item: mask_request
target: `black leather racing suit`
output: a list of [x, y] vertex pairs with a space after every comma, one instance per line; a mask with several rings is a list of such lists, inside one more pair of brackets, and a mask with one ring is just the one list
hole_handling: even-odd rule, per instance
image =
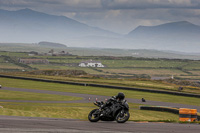
[[108, 99], [105, 103], [101, 108], [104, 109], [105, 107], [109, 107], [115, 103], [116, 102], [117, 102], [116, 96], [112, 96], [112, 98]]
[[[117, 96], [113, 96], [105, 102], [103, 106], [102, 104], [101, 110], [103, 110], [107, 108], [108, 107], [109, 108], [114, 104], [117, 102], [121, 102], [121, 100], [117, 99]], [[106, 112], [107, 113], [109, 114], [109, 112], [105, 111], [107, 112], [103, 111], [104, 112], [103, 114], [104, 116]]]

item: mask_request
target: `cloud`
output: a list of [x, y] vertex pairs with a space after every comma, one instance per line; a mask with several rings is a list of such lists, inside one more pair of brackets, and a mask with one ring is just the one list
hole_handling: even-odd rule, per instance
[[139, 25], [155, 25], [173, 21], [179, 21], [186, 20], [200, 25], [200, 0], [0, 0], [0, 9], [12, 10], [16, 10], [26, 8], [30, 8], [34, 10], [56, 15], [63, 15], [82, 22], [86, 23], [86, 24], [110, 30], [121, 33], [126, 33], [135, 28]]
[[130, 9], [147, 9], [164, 8], [196, 8], [200, 8], [200, 2], [197, 0], [101, 0], [101, 3], [104, 8], [107, 9], [119, 10], [119, 9], [123, 10]]
[[5, 0], [0, 0], [0, 8], [8, 8], [13, 9], [21, 7], [28, 8], [26, 7], [31, 7], [36, 9], [39, 7], [43, 7], [47, 8], [48, 7], [50, 11], [52, 8], [55, 9], [62, 11], [80, 12], [84, 11], [85, 12], [99, 11], [110, 10], [131, 10], [142, 9], [140, 10], [147, 9], [161, 9], [165, 8], [170, 9], [176, 8], [176, 9], [180, 8], [187, 9], [199, 9], [200, 7], [200, 1], [198, 0]]
[[53, 6], [57, 6], [69, 8], [73, 8], [75, 12], [76, 10], [78, 11], [81, 9], [94, 10], [92, 9], [97, 8], [103, 10], [107, 9], [108, 10], [116, 10], [135, 9], [144, 9], [163, 8], [197, 8], [197, 10], [200, 6], [200, 1], [198, 0], [0, 0], [0, 5], [1, 7], [6, 6], [12, 7], [21, 6], [21, 7], [26, 6], [30, 6], [34, 7], [39, 6], [46, 6], [44, 5]]

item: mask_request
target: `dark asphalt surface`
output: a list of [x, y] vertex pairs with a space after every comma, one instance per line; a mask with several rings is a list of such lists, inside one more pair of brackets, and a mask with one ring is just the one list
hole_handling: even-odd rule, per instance
[[[114, 122], [102, 122], [92, 123], [88, 121], [77, 120], [71, 119], [65, 119], [43, 118], [20, 117], [10, 116], [0, 116], [0, 132], [5, 133], [9, 133], [11, 132], [18, 133], [25, 132], [23, 133], [32, 132], [46, 132], [44, 133], [51, 132], [53, 133], [58, 132], [87, 133], [114, 132], [116, 133], [121, 132], [126, 132], [149, 133], [189, 133], [187, 132], [194, 133], [200, 133], [200, 124], [189, 124], [167, 123], [143, 123], [131, 122], [129, 121], [123, 124], [121, 124]], [[26, 89], [16, 88], [3, 87], [2, 90], [19, 91], [28, 92], [41, 93], [61, 95], [74, 96], [79, 97], [83, 97], [83, 100], [71, 101], [32, 101], [0, 100], [0, 101], [9, 102], [32, 102], [37, 103], [35, 102], [44, 103], [82, 103], [93, 102], [97, 97], [99, 101], [100, 100], [104, 100], [110, 97], [104, 96], [93, 95], [87, 94], [83, 94], [64, 92], [60, 92], [41, 90]], [[194, 106], [181, 104], [177, 104], [164, 102], [148, 101], [144, 104], [159, 106], [181, 107], [194, 108], [200, 110], [200, 106]], [[140, 103], [142, 104], [141, 100], [135, 99], [127, 99], [129, 103]], [[91, 97], [91, 101], [87, 100]]]
[[189, 124], [167, 123], [146, 123], [128, 122], [121, 124], [114, 122], [102, 122], [92, 123], [88, 121], [75, 120], [65, 119], [40, 118], [23, 117], [5, 116], [4, 116], [0, 116], [0, 132], [8, 133], [14, 131], [15, 133], [18, 132], [50, 132], [54, 133], [57, 132], [64, 132], [87, 133], [85, 132], [91, 133], [96, 132], [94, 133], [106, 132], [113, 133], [111, 132], [120, 133], [130, 132], [143, 133], [199, 133], [200, 129], [200, 125], [198, 124]]

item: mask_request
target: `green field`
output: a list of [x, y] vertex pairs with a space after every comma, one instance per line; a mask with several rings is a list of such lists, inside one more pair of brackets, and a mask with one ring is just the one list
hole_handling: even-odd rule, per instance
[[[89, 111], [96, 107], [91, 103], [68, 103], [64, 104], [58, 103], [28, 103], [22, 102], [24, 103], [16, 102], [1, 102], [0, 105], [4, 107], [0, 109], [0, 115], [24, 116], [35, 117], [42, 117], [63, 118], [78, 119], [82, 119], [86, 120]], [[19, 80], [6, 78], [0, 78], [0, 83], [1, 81], [2, 86], [11, 87], [30, 89], [36, 89], [56, 91], [64, 92], [68, 92], [90, 94], [103, 95], [110, 96], [114, 95], [123, 90], [101, 88], [95, 87], [87, 87], [61, 84], [30, 81]], [[28, 92], [20, 92], [1, 90], [0, 93], [1, 97], [0, 99], [9, 100], [21, 100], [44, 101], [74, 100], [78, 100], [81, 98], [75, 97], [62, 96], [45, 94], [40, 94]], [[130, 103], [130, 111], [131, 115], [130, 120], [137, 121], [178, 121], [178, 115], [162, 112], [149, 111], [139, 110], [139, 104], [134, 104]], [[191, 98], [160, 94], [148, 93], [139, 92], [135, 91], [123, 91], [127, 98], [132, 98], [141, 99], [141, 97], [145, 97], [149, 100], [160, 101], [181, 103], [193, 105], [198, 105], [200, 101], [198, 98]]]
[[[104, 77], [115, 78], [154, 78], [159, 77], [169, 78], [173, 75], [176, 79], [196, 80], [200, 80], [200, 60], [172, 59], [160, 59], [146, 58], [126, 57], [98, 56], [79, 56], [75, 55], [67, 56], [28, 56], [28, 52], [0, 52], [0, 72], [26, 71], [41, 70], [78, 70], [82, 70], [92, 75]], [[106, 67], [104, 68], [88, 68], [78, 67], [78, 64], [82, 61], [90, 60], [90, 59], [102, 62]], [[18, 63], [19, 58], [24, 58], [47, 59], [49, 62], [49, 64], [24, 64]]]
[[1, 90], [0, 93], [0, 100], [21, 100], [36, 101], [67, 101], [76, 100], [80, 100], [83, 98], [68, 96], [63, 96], [57, 95], [45, 94], [35, 93], [25, 92], [11, 91], [5, 90]]
[[[34, 104], [30, 106], [28, 103], [18, 104], [20, 103], [0, 103], [4, 108], [0, 108], [0, 115], [18, 116], [35, 117], [40, 117], [59, 118], [78, 119], [87, 120], [87, 117], [88, 113], [96, 106], [92, 106], [92, 103], [82, 104], [83, 103], [73, 104]], [[178, 115], [176, 115], [171, 113], [152, 111], [147, 111], [135, 109], [131, 108], [133, 109], [130, 109], [130, 113], [131, 115], [129, 120], [136, 121], [156, 121], [177, 122], [178, 120]]]
[[[68, 85], [62, 84], [48, 83], [42, 82], [30, 81], [15, 79], [4, 78], [0, 78], [0, 79], [2, 86], [12, 87], [30, 89], [49, 90], [53, 91], [68, 92], [77, 93], [90, 94], [99, 95], [112, 96], [117, 94], [120, 90], [114, 89], [103, 88], [86, 86]], [[199, 98], [187, 97], [176, 96], [164, 94], [150, 93], [146, 92], [134, 91], [125, 90], [121, 90], [122, 91], [125, 93], [127, 98], [133, 98], [140, 99], [143, 97], [147, 98], [148, 100], [166, 102], [170, 102], [183, 104], [194, 105], [198, 106], [200, 101], [200, 99]]]
[[[178, 82], [175, 80], [169, 80], [170, 82], [157, 80], [138, 79], [117, 79], [99, 78], [89, 77], [79, 76], [73, 77], [75, 76], [56, 76], [34, 75], [27, 74], [21, 73], [14, 73], [14, 72], [11, 74], [8, 75], [14, 76], [27, 77], [35, 78], [46, 79], [62, 81], [80, 82], [85, 83], [99, 84], [112, 85], [124, 87], [133, 87], [138, 88], [153, 89], [160, 90], [175, 91], [179, 92], [178, 88], [182, 85], [184, 89], [181, 92], [191, 93], [200, 94], [200, 87], [196, 86], [199, 83], [195, 83], [193, 86], [192, 83], [193, 82], [184, 81], [178, 81], [179, 84], [172, 83], [175, 82]], [[9, 73], [5, 73], [7, 74]]]

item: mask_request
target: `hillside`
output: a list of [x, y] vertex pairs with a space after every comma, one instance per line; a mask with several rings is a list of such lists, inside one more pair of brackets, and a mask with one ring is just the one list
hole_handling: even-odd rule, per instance
[[147, 47], [147, 48], [156, 49], [164, 49], [189, 52], [193, 51], [198, 52], [199, 52], [200, 44], [199, 45], [200, 37], [200, 26], [196, 25], [193, 24], [186, 21], [179, 21], [181, 22], [176, 22], [168, 23], [156, 26], [140, 26], [130, 32], [127, 36], [129, 38], [133, 39], [135, 43], [141, 44]]
[[21, 9], [23, 10], [13, 11], [0, 10], [0, 27], [1, 31], [0, 34], [1, 38], [0, 41], [3, 42], [15, 42], [33, 43], [42, 41], [42, 40], [50, 42], [55, 42], [67, 44], [71, 40], [78, 37], [99, 36], [111, 36], [115, 35], [115, 34], [109, 31], [103, 30], [99, 28], [89, 26], [72, 19], [68, 18], [69, 17], [51, 15], [39, 12], [29, 9]]
[[66, 48], [67, 46], [63, 44], [50, 42], [39, 42], [38, 45], [44, 47], [51, 47], [62, 48]]

